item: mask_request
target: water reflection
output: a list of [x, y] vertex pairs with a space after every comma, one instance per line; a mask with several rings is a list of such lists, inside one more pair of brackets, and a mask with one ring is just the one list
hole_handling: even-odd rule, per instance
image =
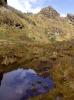
[[43, 78], [37, 75], [37, 74], [34, 70], [30, 69], [26, 70], [20, 69], [10, 72], [9, 72], [5, 74], [4, 75], [1, 83], [0, 90], [0, 100], [27, 100], [29, 97], [38, 95], [43, 93], [48, 92], [48, 90], [52, 88], [53, 86], [53, 81], [51, 79], [47, 78]]

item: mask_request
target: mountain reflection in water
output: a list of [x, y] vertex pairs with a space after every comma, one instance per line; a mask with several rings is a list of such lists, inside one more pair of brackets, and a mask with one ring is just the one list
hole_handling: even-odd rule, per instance
[[46, 78], [41, 77], [37, 75], [37, 74], [34, 70], [30, 69], [25, 70], [21, 69], [20, 69], [10, 72], [4, 74], [1, 84], [0, 89], [0, 100], [26, 100], [30, 97], [35, 96], [40, 94], [45, 93], [49, 91], [49, 89], [52, 89], [53, 87], [53, 81], [49, 78], [48, 77]]

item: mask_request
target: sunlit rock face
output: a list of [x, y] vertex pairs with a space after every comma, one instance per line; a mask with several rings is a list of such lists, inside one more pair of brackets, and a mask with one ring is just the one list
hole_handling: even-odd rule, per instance
[[0, 0], [0, 6], [4, 6], [7, 5], [7, 0]]

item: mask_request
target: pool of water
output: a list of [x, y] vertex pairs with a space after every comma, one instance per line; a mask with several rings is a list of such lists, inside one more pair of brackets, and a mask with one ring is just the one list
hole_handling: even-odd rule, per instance
[[49, 90], [53, 88], [54, 84], [53, 86], [53, 81], [51, 80], [52, 79], [47, 77], [45, 78], [38, 76], [38, 75], [34, 70], [30, 69], [25, 70], [21, 69], [20, 69], [10, 72], [4, 74], [3, 77], [2, 82], [1, 80], [0, 93], [0, 100], [26, 100], [31, 97], [34, 96], [44, 93], [48, 92]]

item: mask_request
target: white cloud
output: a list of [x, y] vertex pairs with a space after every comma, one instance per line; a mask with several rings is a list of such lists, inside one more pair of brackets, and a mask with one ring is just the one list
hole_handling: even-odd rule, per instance
[[9, 5], [19, 10], [23, 11], [24, 9], [20, 3], [19, 4], [18, 0], [8, 0], [8, 5]]
[[32, 2], [37, 2], [39, 0], [28, 0]]
[[60, 14], [60, 17], [66, 17], [68, 15], [66, 14]]
[[[35, 13], [34, 14], [39, 12], [41, 9], [42, 8], [34, 8], [36, 9], [31, 9], [31, 12]], [[30, 11], [29, 10], [29, 12], [30, 12]]]
[[9, 5], [23, 12], [28, 12], [37, 13], [42, 9], [39, 7], [33, 8], [32, 5], [37, 2], [41, 0], [8, 0], [8, 5]]

